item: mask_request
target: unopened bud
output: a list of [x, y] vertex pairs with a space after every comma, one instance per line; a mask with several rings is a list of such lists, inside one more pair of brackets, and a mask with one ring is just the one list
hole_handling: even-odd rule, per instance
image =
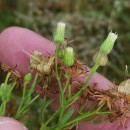
[[100, 48], [100, 51], [106, 54], [110, 53], [117, 38], [118, 37], [117, 34], [110, 32], [106, 39], [103, 43]]
[[54, 41], [57, 42], [55, 43], [59, 45], [60, 44], [64, 42], [65, 28], [65, 23], [61, 22], [60, 21], [57, 25], [57, 27], [56, 32], [54, 36]]
[[[103, 56], [100, 60], [99, 65], [101, 66], [105, 66], [107, 63], [108, 59], [106, 54], [104, 55]], [[96, 64], [96, 61], [100, 58], [101, 54], [100, 50], [99, 52], [97, 52], [93, 58], [93, 60]]]
[[24, 82], [29, 83], [30, 82], [32, 78], [32, 74], [31, 73], [27, 73], [29, 74], [26, 74], [24, 78]]
[[65, 64], [70, 67], [71, 66], [74, 64], [74, 51], [72, 47], [68, 47], [65, 51], [64, 55], [64, 59], [63, 60], [64, 64]]

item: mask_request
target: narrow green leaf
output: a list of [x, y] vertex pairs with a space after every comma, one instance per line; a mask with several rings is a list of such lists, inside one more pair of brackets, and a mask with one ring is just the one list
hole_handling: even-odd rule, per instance
[[67, 122], [74, 112], [74, 109], [73, 108], [69, 110], [63, 117], [61, 121], [61, 125], [63, 125]]
[[105, 111], [107, 112], [96, 112], [97, 114], [102, 115], [108, 115], [113, 113], [109, 111]]
[[42, 111], [46, 109], [54, 100], [55, 99], [47, 101], [46, 100], [46, 104], [45, 102], [44, 105], [42, 109]]
[[43, 117], [45, 110], [54, 100], [50, 100], [43, 103], [45, 104], [42, 106], [41, 114], [42, 112], [42, 119], [44, 116]]

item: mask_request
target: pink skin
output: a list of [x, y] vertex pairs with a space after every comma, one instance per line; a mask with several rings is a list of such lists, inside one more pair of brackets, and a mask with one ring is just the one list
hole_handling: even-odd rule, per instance
[[26, 52], [27, 52], [31, 53], [35, 51], [33, 50], [38, 50], [42, 52], [44, 56], [48, 56], [50, 52], [51, 54], [54, 53], [54, 49], [55, 47], [53, 43], [52, 43], [48, 40], [33, 32], [27, 29], [15, 27], [12, 27], [7, 29], [0, 34], [0, 62], [6, 63], [7, 64], [13, 67], [14, 65], [15, 67], [17, 63], [17, 69], [22, 75], [26, 74], [29, 70], [28, 62], [29, 60], [29, 56], [27, 56]]
[[13, 119], [8, 117], [0, 117], [0, 130], [28, 130], [24, 125]]
[[[10, 66], [15, 66], [17, 63], [17, 70], [23, 75], [30, 71], [29, 70], [28, 64], [29, 62], [29, 56], [24, 52], [26, 51], [30, 53], [35, 51], [33, 50], [38, 50], [42, 52], [44, 56], [48, 56], [49, 54], [53, 55], [55, 50], [55, 45], [51, 42], [43, 37], [27, 29], [22, 28], [18, 27], [10, 27], [2, 32], [0, 35], [0, 61], [1, 63], [5, 63]], [[112, 129], [113, 130], [117, 130], [117, 128], [117, 122], [109, 123], [110, 122], [106, 123], [105, 123], [97, 125], [89, 123], [86, 123], [79, 125], [78, 130], [101, 130], [108, 130]], [[111, 82], [98, 73], [95, 73], [92, 78], [90, 84], [90, 86], [94, 83], [96, 82], [98, 88], [106, 90], [112, 87], [113, 85]], [[81, 77], [76, 80], [84, 83], [87, 77]], [[59, 103], [59, 101], [58, 100], [55, 100], [55, 104], [53, 107], [55, 110]], [[130, 127], [130, 123], [128, 123], [128, 130]], [[118, 130], [123, 130], [123, 128], [119, 128]], [[58, 97], [58, 95], [54, 95], [57, 97]], [[76, 104], [74, 107], [76, 108]]]

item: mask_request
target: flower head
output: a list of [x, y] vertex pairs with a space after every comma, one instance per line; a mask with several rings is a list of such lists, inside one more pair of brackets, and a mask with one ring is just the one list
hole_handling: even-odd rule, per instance
[[116, 40], [118, 36], [117, 34], [110, 32], [107, 37], [106, 39], [103, 43], [100, 48], [100, 51], [106, 54], [110, 53]]
[[63, 63], [70, 67], [71, 66], [74, 64], [74, 51], [72, 47], [68, 47], [65, 51], [63, 61], [65, 62]]
[[65, 29], [65, 23], [64, 22], [60, 22], [57, 24], [57, 28], [54, 36], [54, 40], [56, 43], [56, 44], [60, 45], [59, 44], [63, 43], [64, 39]]

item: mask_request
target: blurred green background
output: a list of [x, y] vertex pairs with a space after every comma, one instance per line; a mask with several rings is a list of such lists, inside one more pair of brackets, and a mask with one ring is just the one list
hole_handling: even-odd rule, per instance
[[104, 75], [113, 82], [117, 84], [121, 82], [121, 81], [125, 79], [125, 67], [127, 64], [130, 72], [130, 0], [0, 0], [0, 33], [4, 29], [10, 26], [19, 26], [28, 28], [42, 35], [51, 40], [53, 39], [53, 33], [56, 27], [57, 22], [61, 20], [62, 21], [66, 22], [67, 26], [66, 32], [66, 36], [70, 41], [75, 40], [69, 46], [73, 46], [77, 54], [77, 58], [85, 63], [89, 66], [93, 65], [92, 59], [95, 53], [97, 52], [100, 45], [106, 37], [108, 33], [112, 30], [113, 32], [117, 32], [119, 37], [112, 52], [109, 56], [109, 61], [106, 67], [101, 67], [98, 71]]

